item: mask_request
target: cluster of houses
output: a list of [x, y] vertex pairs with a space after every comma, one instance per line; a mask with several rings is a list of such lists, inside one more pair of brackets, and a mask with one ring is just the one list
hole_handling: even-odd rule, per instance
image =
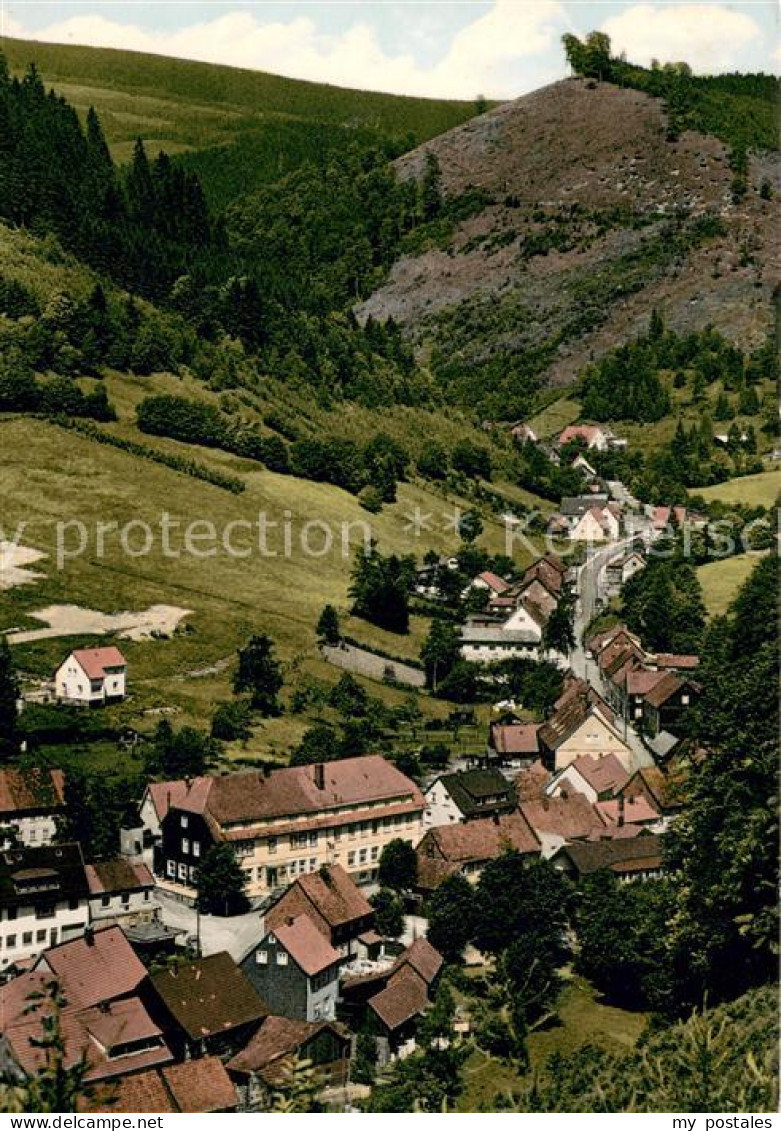
[[[556, 554], [548, 553], [529, 566], [518, 582], [510, 583], [490, 572], [481, 573], [471, 583], [473, 588], [486, 596], [485, 610], [468, 616], [461, 630], [461, 653], [465, 660], [486, 664], [514, 657], [523, 657], [534, 660], [542, 658], [544, 630], [549, 618], [567, 592], [572, 576], [571, 572]], [[565, 664], [565, 656], [550, 650], [544, 653], [547, 659], [560, 664]]]

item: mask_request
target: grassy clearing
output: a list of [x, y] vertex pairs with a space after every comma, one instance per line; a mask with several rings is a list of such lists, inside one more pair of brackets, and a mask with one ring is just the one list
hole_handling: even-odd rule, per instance
[[781, 486], [781, 470], [776, 469], [739, 478], [697, 490], [697, 494], [709, 501], [717, 500], [726, 503], [743, 503], [754, 506], [761, 505], [770, 508], [776, 504]]
[[[100, 114], [109, 143], [117, 160], [128, 160], [137, 136], [169, 152], [226, 145], [246, 135], [262, 135], [272, 127], [291, 121], [295, 125], [362, 127], [401, 137], [411, 132], [420, 143], [474, 116], [474, 103], [406, 97], [344, 89], [241, 69], [110, 49], [45, 44], [4, 38], [0, 44], [14, 73], [20, 74], [33, 60], [48, 83], [71, 102], [82, 116], [92, 104]], [[274, 142], [278, 153], [284, 150], [277, 135], [271, 134], [263, 152]], [[311, 145], [317, 145], [318, 134], [313, 134]], [[310, 141], [303, 139], [304, 152]]]
[[[192, 452], [203, 463], [242, 474], [248, 487], [239, 497], [29, 417], [2, 421], [3, 460], [0, 482], [4, 503], [3, 524], [10, 531], [24, 521], [23, 542], [50, 555], [39, 564], [48, 577], [40, 583], [0, 593], [0, 628], [37, 627], [26, 614], [50, 604], [75, 604], [108, 612], [144, 609], [154, 604], [173, 604], [194, 610], [171, 639], [121, 642], [130, 666], [133, 701], [127, 708], [137, 717], [144, 708], [174, 704], [193, 722], [210, 716], [216, 699], [229, 697], [229, 671], [201, 680], [187, 675], [235, 654], [235, 650], [254, 630], [271, 633], [285, 662], [334, 682], [340, 674], [319, 658], [313, 628], [324, 603], [347, 611], [349, 576], [354, 550], [371, 534], [384, 552], [411, 553], [420, 558], [429, 547], [446, 554], [458, 545], [454, 532], [443, 529], [441, 517], [419, 539], [410, 535], [408, 515], [416, 509], [439, 516], [444, 508], [469, 505], [458, 498], [441, 499], [419, 483], [400, 484], [398, 502], [374, 516], [363, 510], [354, 497], [334, 487], [277, 475], [225, 454], [202, 448]], [[267, 555], [260, 552], [256, 537], [239, 528], [233, 542], [250, 557], [232, 557], [209, 542], [194, 543], [195, 554], [185, 552], [184, 531], [191, 522], [208, 523], [221, 533], [230, 522], [255, 523], [265, 515]], [[414, 617], [409, 637], [396, 636], [362, 623], [350, 622], [349, 631], [367, 644], [399, 656], [414, 657], [425, 632], [425, 621]], [[63, 638], [16, 646], [19, 666], [33, 675], [48, 676], [63, 652], [78, 641]], [[84, 553], [56, 568], [57, 524], [80, 521], [88, 532]], [[333, 549], [319, 557], [305, 556], [300, 537], [305, 523], [326, 524], [334, 533]], [[497, 552], [504, 547], [504, 532], [499, 522], [486, 516], [482, 543]], [[118, 533], [129, 522], [146, 523], [154, 538], [148, 554], [139, 554], [148, 535], [140, 524], [127, 532], [131, 554], [125, 553]], [[63, 527], [67, 549], [75, 549], [80, 536], [77, 526]], [[118, 524], [106, 534], [101, 555], [96, 533], [97, 523]], [[402, 702], [404, 692], [374, 684], [389, 701]], [[160, 523], [165, 512], [171, 522], [168, 548], [164, 547]], [[322, 548], [322, 526], [312, 526], [311, 546]], [[286, 741], [287, 721], [266, 728]], [[155, 446], [182, 450], [174, 441], [155, 440]], [[289, 531], [291, 554], [284, 553]]]
[[[626, 1051], [633, 1047], [645, 1027], [647, 1016], [640, 1012], [631, 1012], [603, 1004], [591, 985], [581, 978], [572, 978], [562, 991], [558, 1007], [559, 1023], [546, 1030], [534, 1032], [529, 1036], [529, 1048], [532, 1071], [542, 1071], [554, 1052], [570, 1056], [581, 1044], [590, 1043], [602, 1046], [615, 1052]], [[496, 1094], [508, 1094], [519, 1087], [519, 1076], [512, 1066], [477, 1050], [469, 1057], [464, 1069], [465, 1088], [456, 1105], [456, 1111], [467, 1112], [495, 1109]]]
[[741, 587], [758, 562], [759, 554], [742, 554], [707, 563], [697, 568], [697, 574], [700, 581], [707, 610], [710, 616], [717, 616], [725, 613]]
[[580, 417], [581, 407], [579, 402], [565, 396], [556, 400], [529, 419], [528, 425], [540, 439], [548, 439], [558, 434], [568, 425], [575, 422]]

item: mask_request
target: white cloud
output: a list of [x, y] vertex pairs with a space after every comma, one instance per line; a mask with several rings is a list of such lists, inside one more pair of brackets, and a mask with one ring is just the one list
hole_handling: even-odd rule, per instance
[[17, 21], [7, 19], [6, 34], [45, 41], [119, 48], [255, 69], [354, 88], [438, 97], [471, 99], [479, 93], [498, 98], [514, 97], [564, 74], [558, 39], [566, 24], [563, 6], [556, 0], [496, 0], [492, 8], [454, 36], [440, 62], [422, 67], [411, 53], [385, 53], [372, 26], [360, 21], [341, 34], [323, 33], [309, 17], [297, 17], [288, 22], [263, 23], [248, 11], [231, 11], [212, 20], [174, 30], [149, 30], [138, 25], [120, 23], [98, 15], [77, 15], [30, 33]]
[[647, 4], [636, 5], [605, 21], [601, 29], [611, 37], [614, 52], [626, 51], [627, 57], [634, 62], [647, 66], [654, 57], [661, 62], [687, 61], [697, 73], [714, 73], [736, 67], [741, 51], [754, 46], [760, 39], [762, 34], [758, 25], [746, 14], [718, 4], [686, 4], [658, 7]]

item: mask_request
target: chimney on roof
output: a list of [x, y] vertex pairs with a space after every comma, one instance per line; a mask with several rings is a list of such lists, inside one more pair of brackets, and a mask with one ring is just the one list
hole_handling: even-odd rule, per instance
[[620, 793], [618, 797], [618, 817], [617, 821], [618, 827], [623, 827], [625, 820], [625, 801], [624, 794]]
[[292, 927], [294, 923], [294, 917], [292, 916], [287, 916], [286, 919], [286, 924], [288, 927]]
[[317, 788], [321, 790], [325, 789], [325, 768], [324, 763], [317, 763], [313, 765], [314, 782]]
[[84, 937], [86, 945], [90, 946], [94, 946], [94, 929], [91, 925], [85, 928]]

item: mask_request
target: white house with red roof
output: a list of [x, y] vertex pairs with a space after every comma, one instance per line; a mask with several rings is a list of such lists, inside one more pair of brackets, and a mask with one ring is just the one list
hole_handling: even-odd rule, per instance
[[573, 441], [578, 440], [584, 441], [589, 449], [601, 451], [607, 450], [611, 434], [610, 431], [597, 425], [580, 424], [567, 426], [558, 437], [558, 446], [563, 446]]
[[125, 698], [127, 663], [119, 649], [114, 646], [79, 649], [71, 652], [57, 670], [55, 676], [55, 691], [57, 699], [64, 702], [93, 706], [120, 701]]

